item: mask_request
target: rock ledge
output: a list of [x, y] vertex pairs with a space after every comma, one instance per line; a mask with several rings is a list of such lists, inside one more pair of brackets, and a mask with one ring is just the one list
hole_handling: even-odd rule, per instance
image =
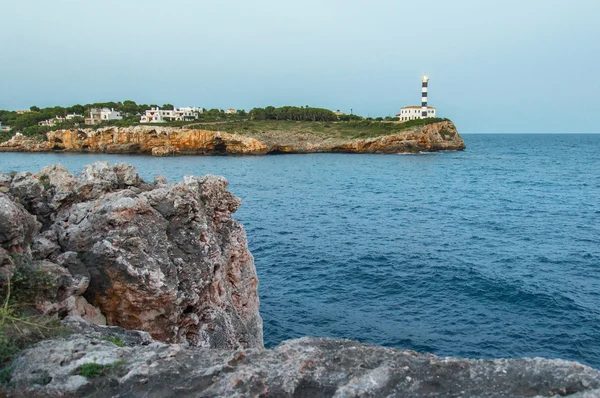
[[[562, 360], [532, 359], [512, 359], [478, 360], [450, 358], [361, 344], [353, 341], [308, 337], [284, 342], [271, 350], [253, 349], [225, 350], [187, 347], [180, 345], [154, 342], [144, 333], [127, 331], [114, 327], [91, 327], [76, 318], [67, 318], [67, 322], [79, 332], [67, 338], [42, 342], [24, 352], [14, 363], [12, 382], [16, 396], [48, 395], [59, 396], [123, 397], [130, 396], [157, 397], [407, 397], [524, 397], [549, 396], [595, 397], [600, 395], [600, 372], [586, 366]], [[119, 364], [118, 368], [99, 377], [88, 379], [78, 374], [81, 366], [93, 362], [103, 365]], [[120, 335], [125, 346], [120, 347], [106, 340]]]

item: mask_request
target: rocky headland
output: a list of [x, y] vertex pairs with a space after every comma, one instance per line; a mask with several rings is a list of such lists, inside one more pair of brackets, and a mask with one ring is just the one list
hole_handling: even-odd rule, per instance
[[263, 349], [256, 272], [243, 227], [231, 217], [241, 202], [227, 190], [227, 183], [221, 176], [187, 177], [182, 182], [170, 183], [158, 175], [152, 183], [143, 181], [132, 166], [101, 162], [86, 166], [80, 175], [72, 175], [60, 165], [46, 167], [37, 173], [0, 174], [0, 287], [3, 293], [25, 266], [33, 276], [43, 272], [52, 281], [27, 297], [37, 313], [61, 319], [66, 332], [23, 349], [0, 373], [0, 388], [7, 396], [184, 397], [372, 397], [381, 396], [414, 397], [522, 397], [553, 396], [600, 397], [600, 372], [582, 364], [556, 359], [458, 359], [361, 344], [355, 341], [307, 337], [286, 341], [271, 349]]
[[80, 129], [51, 131], [46, 134], [46, 140], [41, 141], [17, 134], [7, 141], [0, 144], [0, 151], [46, 152], [55, 151], [105, 153], [139, 153], [160, 156], [185, 155], [258, 155], [288, 153], [318, 153], [329, 152], [352, 153], [387, 153], [424, 152], [465, 149], [465, 144], [451, 121], [443, 121], [401, 130], [401, 124], [398, 124], [399, 132], [368, 138], [351, 138], [325, 137], [305, 132], [266, 131], [249, 134], [240, 134], [217, 131], [183, 128], [146, 126], [124, 127], [108, 127], [97, 129]]

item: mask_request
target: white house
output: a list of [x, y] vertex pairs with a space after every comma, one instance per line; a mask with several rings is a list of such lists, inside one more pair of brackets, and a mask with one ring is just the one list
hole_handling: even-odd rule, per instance
[[236, 110], [232, 108], [228, 108], [228, 109], [224, 111], [224, 113], [229, 114], [236, 114]]
[[0, 121], [0, 132], [7, 132], [11, 130], [11, 127], [9, 126], [2, 126], [2, 124]]
[[203, 113], [203, 108], [191, 107], [183, 107], [172, 110], [162, 110], [157, 107], [145, 111], [145, 114], [141, 116], [140, 123], [160, 123], [170, 121], [178, 121], [198, 119], [199, 114]]
[[[400, 113], [395, 115], [401, 121], [405, 121], [424, 118], [422, 115], [423, 110], [422, 106], [406, 106], [400, 109]], [[436, 118], [436, 108], [427, 105], [427, 118]]]
[[101, 120], [105, 121], [116, 120], [122, 120], [122, 117], [121, 112], [117, 111], [113, 109], [103, 108], [100, 113], [100, 116]]
[[83, 115], [75, 114], [67, 114], [65, 118], [66, 120], [70, 120], [76, 117], [79, 117], [83, 118]]
[[53, 126], [60, 123], [63, 123], [66, 119], [60, 116], [56, 116], [55, 118], [42, 121], [38, 122], [38, 125], [43, 126]]
[[103, 121], [118, 120], [122, 120], [121, 112], [117, 111], [113, 109], [105, 108], [90, 108], [90, 117], [85, 119], [85, 124], [98, 124]]

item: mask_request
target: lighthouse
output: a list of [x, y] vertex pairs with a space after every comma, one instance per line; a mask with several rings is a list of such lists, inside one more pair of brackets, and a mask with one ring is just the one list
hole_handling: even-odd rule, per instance
[[422, 85], [421, 106], [417, 105], [407, 106], [401, 108], [400, 113], [396, 114], [397, 119], [402, 122], [407, 121], [419, 119], [430, 118], [436, 118], [436, 108], [428, 106], [428, 85], [429, 77], [425, 74], [422, 78]]
[[427, 96], [428, 94], [428, 83], [429, 79], [427, 75], [425, 74], [422, 79], [422, 93], [421, 114], [421, 118], [427, 118], [428, 116]]

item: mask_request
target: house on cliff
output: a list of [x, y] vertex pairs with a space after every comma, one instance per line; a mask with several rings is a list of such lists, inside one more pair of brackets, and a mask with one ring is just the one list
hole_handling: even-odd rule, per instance
[[160, 123], [170, 121], [174, 121], [193, 120], [198, 119], [199, 115], [203, 113], [203, 108], [193, 107], [183, 107], [170, 110], [162, 110], [157, 107], [146, 111], [144, 115], [141, 116], [140, 123]]
[[436, 114], [436, 108], [427, 105], [427, 116], [423, 117], [423, 108], [420, 106], [406, 106], [401, 108], [400, 113], [395, 115], [402, 121], [405, 121], [426, 118], [430, 118], [428, 117], [434, 118]]
[[90, 116], [87, 118], [85, 118], [85, 124], [91, 125], [98, 124], [103, 121], [122, 120], [121, 112], [117, 111], [113, 109], [105, 108], [90, 108]]
[[66, 119], [60, 116], [56, 116], [55, 118], [41, 121], [39, 122], [38, 123], [39, 126], [54, 126], [57, 124], [64, 122]]

